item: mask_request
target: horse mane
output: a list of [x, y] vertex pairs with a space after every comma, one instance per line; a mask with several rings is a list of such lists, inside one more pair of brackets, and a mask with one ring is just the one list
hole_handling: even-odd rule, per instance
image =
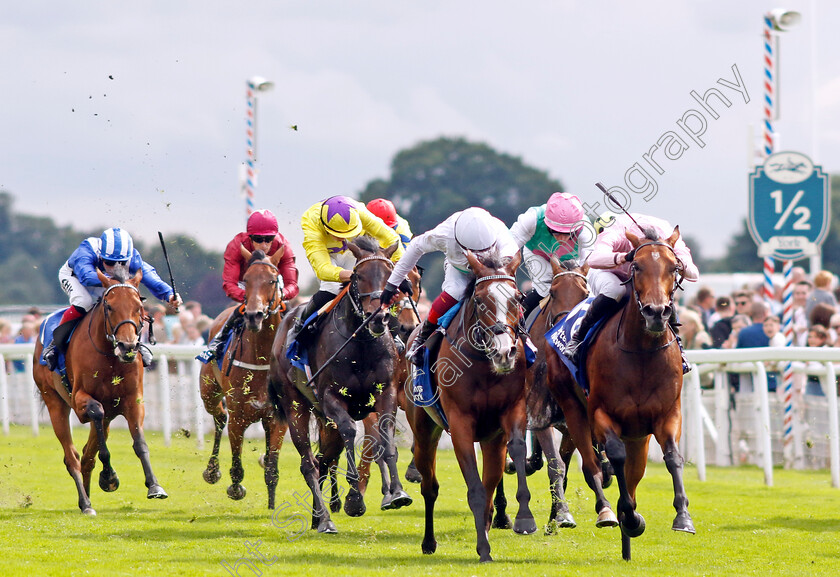
[[353, 240], [352, 243], [362, 250], [373, 253], [377, 253], [380, 248], [378, 241], [372, 237], [367, 235], [362, 235]]
[[128, 266], [115, 266], [113, 269], [112, 279], [113, 278], [121, 283], [125, 283], [129, 278], [129, 273]]
[[251, 255], [251, 257], [248, 262], [249, 267], [253, 262], [260, 260], [262, 260], [266, 258], [266, 254], [261, 250], [255, 250]]

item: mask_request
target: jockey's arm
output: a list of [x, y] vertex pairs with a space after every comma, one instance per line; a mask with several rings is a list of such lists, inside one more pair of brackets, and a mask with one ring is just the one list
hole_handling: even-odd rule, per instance
[[233, 300], [240, 303], [244, 302], [245, 298], [245, 292], [238, 284], [244, 272], [242, 269], [244, 262], [240, 249], [241, 244], [239, 239], [235, 238], [227, 245], [224, 255], [223, 280], [223, 289], [226, 295]]
[[537, 219], [537, 212], [530, 208], [520, 215], [510, 228], [510, 233], [520, 249], [532, 238], [536, 231]]
[[278, 264], [278, 270], [283, 280], [283, 299], [290, 300], [297, 296], [299, 292], [298, 279], [298, 270], [295, 263], [295, 257], [291, 246], [289, 242], [285, 240], [284, 247], [284, 252]]

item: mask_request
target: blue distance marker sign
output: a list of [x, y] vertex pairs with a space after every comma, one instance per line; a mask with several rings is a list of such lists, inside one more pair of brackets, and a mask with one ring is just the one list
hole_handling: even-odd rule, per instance
[[815, 166], [809, 157], [797, 152], [786, 151], [773, 154], [766, 159], [763, 166], [758, 166], [749, 178], [749, 230], [758, 247], [758, 257], [771, 256], [776, 259], [793, 261], [818, 254], [829, 229], [830, 219], [830, 200], [828, 176], [823, 172], [821, 166]]

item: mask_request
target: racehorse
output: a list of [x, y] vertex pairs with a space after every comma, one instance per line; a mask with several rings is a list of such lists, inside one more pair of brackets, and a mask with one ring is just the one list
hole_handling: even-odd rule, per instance
[[[268, 396], [267, 377], [272, 346], [284, 307], [277, 265], [284, 252], [282, 248], [269, 258], [260, 249], [251, 253], [240, 245], [240, 249], [248, 264], [243, 280], [245, 287], [245, 300], [242, 306], [244, 326], [233, 333], [233, 338], [222, 360], [221, 369], [215, 361], [202, 365], [200, 376], [200, 391], [205, 408], [214, 418], [215, 437], [211, 456], [203, 475], [204, 480], [214, 485], [221, 477], [218, 457], [222, 433], [226, 423], [232, 453], [231, 482], [226, 492], [231, 499], [239, 500], [245, 497], [246, 489], [241, 483], [244, 477], [241, 456], [244, 433], [251, 424], [261, 421], [266, 437], [265, 469], [264, 477], [268, 493], [268, 509], [274, 509], [275, 495], [278, 478], [277, 460], [287, 426], [278, 419]], [[236, 308], [232, 306], [218, 315], [211, 328], [211, 335], [219, 331]]]
[[[628, 282], [631, 295], [623, 309], [606, 323], [587, 353], [586, 368], [590, 389], [588, 400], [588, 422], [597, 441], [604, 444], [619, 486], [618, 519], [622, 535], [622, 558], [630, 561], [630, 539], [641, 535], [645, 529], [645, 520], [636, 511], [636, 487], [645, 473], [650, 436], [654, 435], [662, 449], [667, 469], [672, 477], [675, 496], [673, 504], [677, 513], [671, 529], [694, 534], [695, 529], [687, 509], [688, 502], [683, 483], [683, 459], [678, 450], [681, 426], [682, 361], [676, 336], [667, 324], [674, 308], [674, 294], [679, 286], [681, 267], [673, 248], [679, 237], [679, 226], [664, 242], [653, 230], [647, 230], [642, 238], [629, 231], [625, 233], [633, 248], [628, 259], [632, 261]], [[565, 412], [570, 425], [580, 414]], [[574, 438], [578, 448], [583, 453], [584, 438]], [[585, 441], [590, 444], [587, 430]]]
[[[557, 397], [557, 376], [553, 379], [548, 378], [548, 360], [553, 354], [547, 344], [544, 334], [589, 294], [587, 279], [588, 266], [576, 267], [568, 263], [560, 263], [555, 257], [550, 260], [553, 273], [548, 298], [536, 314], [529, 331], [532, 341], [537, 348], [537, 357], [533, 367], [527, 374], [528, 384], [527, 404], [528, 408], [529, 428], [538, 440], [537, 446], [547, 457], [552, 504], [546, 531], [550, 533], [557, 528], [572, 528], [577, 524], [569, 510], [565, 495], [568, 467], [575, 447], [566, 424], [566, 420]], [[617, 521], [604, 496], [602, 487], [593, 487], [600, 505], [597, 509], [599, 516], [595, 526], [602, 527], [615, 526]], [[497, 512], [492, 526], [500, 528], [509, 528], [509, 523], [503, 514], [506, 503], [502, 480], [495, 498]], [[563, 433], [559, 452], [556, 448], [551, 427], [555, 427]], [[567, 369], [561, 364], [559, 369], [565, 372], [564, 378], [572, 379]], [[529, 463], [534, 460], [541, 460], [542, 453], [529, 457]], [[609, 471], [602, 471], [606, 476]], [[605, 476], [604, 485], [608, 484]]]
[[357, 259], [352, 279], [337, 303], [323, 318], [324, 329], [306, 348], [311, 369], [320, 372], [311, 383], [285, 356], [287, 332], [295, 315], [288, 315], [283, 320], [274, 343], [271, 361], [269, 389], [274, 404], [287, 420], [292, 439], [301, 457], [301, 471], [313, 496], [313, 527], [321, 533], [337, 533], [321, 493], [322, 477], [309, 441], [310, 415], [315, 412], [321, 425], [321, 463], [331, 463], [336, 459], [342, 447], [346, 450], [349, 491], [343, 508], [349, 516], [362, 516], [366, 509], [363, 496], [359, 491], [355, 452], [356, 422], [374, 412], [379, 415], [380, 425], [374, 428], [372, 437], [364, 440], [363, 451], [371, 451], [386, 463], [391, 479], [382, 505], [395, 508], [410, 503], [410, 498], [402, 488], [397, 472], [393, 437], [397, 390], [394, 363], [397, 356], [396, 347], [388, 329], [387, 312], [380, 310], [380, 297], [393, 267], [390, 258], [399, 244], [383, 249], [370, 237], [359, 237], [347, 246]]
[[[133, 442], [133, 448], [143, 467], [148, 498], [164, 499], [168, 496], [153, 474], [143, 430], [145, 411], [143, 403], [143, 367], [138, 348], [139, 336], [146, 318], [138, 288], [142, 276], [140, 269], [131, 279], [125, 267], [116, 267], [113, 278], [96, 271], [104, 291], [99, 301], [77, 326], [68, 345], [66, 355], [66, 376], [70, 392], [65, 387], [59, 374], [51, 372], [40, 360], [44, 345], [40, 335], [34, 351], [33, 377], [49, 412], [54, 431], [64, 450], [64, 463], [76, 485], [79, 509], [86, 515], [96, 515], [90, 500], [90, 478], [95, 465], [97, 451], [103, 466], [99, 480], [100, 489], [109, 493], [119, 488], [119, 479], [110, 462], [110, 453], [106, 445], [111, 421], [120, 414], [126, 419]], [[69, 415], [72, 407], [81, 423], [91, 423], [89, 438], [83, 449], [81, 460], [73, 443]]]
[[[526, 383], [526, 363], [523, 336], [518, 330], [519, 308], [514, 274], [521, 260], [519, 253], [507, 264], [487, 260], [483, 263], [468, 251], [467, 258], [471, 269], [477, 277], [467, 292], [468, 297], [449, 326], [430, 375], [448, 422], [455, 452], [468, 489], [467, 496], [477, 532], [477, 551], [482, 562], [492, 561], [488, 536], [493, 510], [493, 494], [503, 474], [506, 447], [514, 461], [517, 473], [519, 510], [513, 528], [516, 533], [529, 534], [537, 530], [529, 506], [530, 495], [525, 477]], [[425, 502], [425, 534], [421, 546], [424, 554], [434, 553], [437, 546], [434, 531], [434, 507], [439, 487], [435, 472], [437, 446], [443, 430], [424, 409], [409, 402], [408, 417], [415, 436], [415, 463], [422, 476], [421, 489]], [[483, 475], [479, 476], [474, 449], [474, 441], [480, 442], [483, 458]]]

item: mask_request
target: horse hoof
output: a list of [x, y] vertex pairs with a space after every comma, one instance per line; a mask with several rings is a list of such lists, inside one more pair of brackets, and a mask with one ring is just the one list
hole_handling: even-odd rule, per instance
[[360, 517], [366, 512], [366, 508], [362, 494], [357, 493], [348, 495], [345, 501], [344, 510], [347, 515], [351, 517]]
[[203, 473], [203, 477], [205, 481], [209, 484], [215, 484], [220, 480], [222, 475], [220, 470], [217, 468], [212, 468], [208, 467]]
[[504, 470], [506, 474], [514, 474], [516, 471], [514, 463], [510, 457], [506, 457], [505, 465], [505, 469]]
[[678, 515], [675, 519], [672, 526], [672, 530], [694, 534], [696, 533], [696, 531], [690, 516], [688, 513]]
[[265, 454], [261, 454], [258, 459], [258, 462], [260, 466], [264, 469], [265, 469]]
[[384, 495], [380, 507], [381, 510], [389, 510], [397, 508], [393, 506], [393, 494], [389, 493]]
[[554, 520], [559, 528], [576, 528], [576, 522], [570, 512], [562, 512], [557, 515]]
[[514, 522], [513, 529], [515, 533], [522, 535], [528, 535], [532, 534], [536, 532], [537, 528], [535, 521], [532, 516], [531, 518], [517, 518]]
[[544, 464], [542, 458], [530, 458], [526, 460], [526, 476], [530, 476], [537, 471], [541, 470]]
[[436, 540], [430, 540], [428, 541], [424, 540], [421, 546], [423, 554], [429, 555], [434, 554], [436, 550], [437, 544]]
[[643, 534], [646, 528], [646, 524], [644, 519], [639, 513], [635, 513], [638, 523], [636, 527], [632, 528], [628, 528], [626, 524], [623, 523], [620, 525], [622, 533], [624, 533], [627, 537], [634, 538], [638, 537]]
[[413, 465], [409, 465], [409, 466], [406, 470], [404, 477], [405, 477], [406, 481], [413, 483], [422, 483], [422, 476], [417, 469]]
[[599, 512], [597, 521], [596, 522], [596, 528], [614, 527], [618, 525], [618, 520], [615, 515], [613, 511], [609, 508], [605, 507]]
[[247, 492], [244, 486], [240, 484], [235, 484], [229, 486], [227, 490], [227, 494], [230, 499], [235, 500], [240, 500], [245, 497]]
[[163, 488], [159, 485], [152, 485], [148, 490], [147, 499], [164, 499], [168, 498], [168, 495]]
[[413, 503], [413, 499], [403, 490], [400, 490], [392, 494], [391, 509], [399, 509], [403, 507], [411, 505]]
[[96, 511], [92, 508], [91, 507], [87, 507], [81, 511], [83, 515], [94, 517], [97, 515]]
[[334, 522], [328, 519], [326, 519], [319, 524], [317, 529], [318, 533], [327, 534], [337, 534], [338, 532]]
[[486, 563], [493, 562], [493, 560], [490, 554], [488, 552], [488, 554], [481, 556], [480, 557], [480, 563]]
[[108, 475], [103, 471], [100, 475], [99, 481], [99, 485], [101, 489], [105, 492], [112, 492], [118, 489], [120, 484], [119, 479], [115, 473], [112, 473], [112, 475]]
[[508, 514], [500, 515], [497, 514], [494, 518], [491, 527], [498, 529], [508, 530], [512, 528], [512, 522]]

